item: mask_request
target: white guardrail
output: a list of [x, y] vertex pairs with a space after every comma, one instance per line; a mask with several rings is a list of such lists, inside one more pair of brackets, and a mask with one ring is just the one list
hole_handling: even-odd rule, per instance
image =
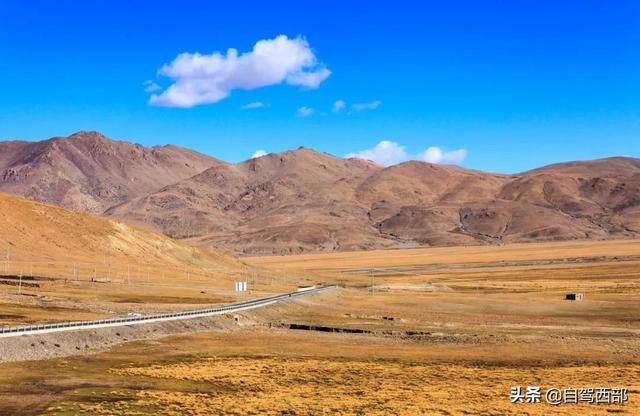
[[82, 329], [111, 326], [120, 326], [144, 323], [152, 321], [161, 321], [183, 319], [232, 312], [266, 305], [296, 297], [310, 295], [337, 288], [334, 284], [322, 287], [298, 292], [292, 292], [284, 294], [250, 300], [223, 306], [179, 312], [175, 312], [123, 317], [98, 320], [75, 321], [46, 324], [40, 324], [24, 326], [0, 328], [0, 337], [6, 337], [27, 334], [64, 331], [65, 330]]

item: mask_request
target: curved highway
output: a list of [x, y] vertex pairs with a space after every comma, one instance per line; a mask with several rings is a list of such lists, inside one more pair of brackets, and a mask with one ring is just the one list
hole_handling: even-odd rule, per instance
[[87, 329], [116, 326], [123, 326], [163, 321], [187, 319], [229, 313], [264, 306], [297, 297], [315, 294], [336, 288], [335, 284], [323, 287], [250, 300], [222, 306], [187, 311], [131, 316], [98, 320], [76, 321], [0, 328], [0, 337], [11, 337], [32, 334], [47, 333], [63, 331]]

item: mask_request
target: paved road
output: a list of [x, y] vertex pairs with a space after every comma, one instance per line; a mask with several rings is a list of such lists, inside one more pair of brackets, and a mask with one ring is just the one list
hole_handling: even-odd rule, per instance
[[330, 290], [335, 289], [336, 285], [331, 285], [318, 288], [297, 292], [286, 293], [284, 294], [250, 300], [228, 305], [180, 312], [175, 312], [124, 317], [98, 320], [76, 321], [47, 324], [41, 324], [25, 326], [0, 328], [0, 337], [11, 337], [29, 334], [34, 334], [105, 327], [118, 326], [124, 326], [154, 322], [187, 319], [229, 313], [264, 306], [297, 297], [311, 295]]

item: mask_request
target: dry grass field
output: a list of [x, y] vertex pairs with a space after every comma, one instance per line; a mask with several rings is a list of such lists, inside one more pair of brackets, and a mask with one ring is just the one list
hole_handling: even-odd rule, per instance
[[569, 241], [544, 243], [512, 244], [500, 246], [482, 246], [444, 247], [386, 250], [375, 250], [363, 252], [347, 252], [285, 256], [251, 257], [246, 259], [247, 263], [269, 267], [275, 267], [279, 269], [318, 270], [338, 270], [361, 269], [399, 266], [417, 266], [422, 265], [500, 262], [559, 259], [568, 259], [581, 257], [620, 256], [640, 256], [640, 242], [636, 240], [612, 240], [608, 241]]
[[[339, 279], [344, 286], [336, 291], [246, 313], [253, 324], [219, 332], [197, 333], [125, 344], [97, 354], [34, 362], [1, 363], [0, 367], [0, 414], [107, 415], [315, 414], [536, 415], [569, 415], [640, 414], [640, 259], [640, 241], [614, 241], [590, 243], [555, 243], [519, 246], [433, 249], [313, 256], [301, 256], [249, 259], [259, 265]], [[573, 387], [628, 387], [628, 401], [623, 405], [511, 403], [509, 393], [512, 386]], [[585, 292], [585, 301], [564, 301], [566, 292]], [[148, 302], [142, 294], [138, 294], [141, 307]]]
[[[244, 298], [292, 290], [306, 278], [291, 271], [283, 272], [253, 267], [230, 256], [194, 247], [156, 232], [101, 217], [82, 213], [0, 193], [0, 325], [7, 326], [22, 324], [86, 319], [135, 313], [176, 310], [234, 301]], [[252, 293], [234, 294], [234, 281], [246, 281]]]
[[[640, 364], [622, 360], [602, 361], [586, 356], [578, 358], [556, 353], [554, 348], [545, 345], [526, 348], [514, 346], [495, 349], [491, 345], [470, 347], [362, 335], [256, 330], [244, 330], [239, 332], [198, 334], [168, 338], [159, 341], [129, 344], [93, 357], [61, 359], [42, 362], [11, 363], [0, 366], [0, 397], [4, 414], [91, 415], [125, 415], [298, 414], [302, 415], [331, 414], [366, 415], [407, 414], [473, 415], [484, 414], [509, 415], [583, 414], [592, 415], [615, 413], [633, 415], [640, 411], [637, 399], [640, 386]], [[625, 405], [596, 405], [586, 404], [553, 406], [546, 404], [510, 404], [509, 388], [521, 385], [552, 387], [611, 386], [628, 386], [631, 400]]]
[[[233, 302], [295, 290], [298, 284], [314, 282], [292, 273], [281, 274], [265, 270], [241, 269], [236, 271], [229, 271], [208, 276], [189, 274], [188, 278], [184, 272], [174, 276], [150, 275], [149, 281], [145, 277], [138, 280], [117, 282], [92, 282], [86, 279], [45, 279], [23, 280], [23, 283], [36, 283], [39, 287], [18, 286], [18, 278], [4, 278], [0, 275], [0, 325], [7, 326], [26, 324], [100, 318], [126, 315], [130, 313], [149, 313], [195, 309], [207, 306]], [[234, 292], [234, 281], [246, 281], [248, 285], [248, 292]], [[11, 281], [13, 285], [2, 285], [1, 281]]]

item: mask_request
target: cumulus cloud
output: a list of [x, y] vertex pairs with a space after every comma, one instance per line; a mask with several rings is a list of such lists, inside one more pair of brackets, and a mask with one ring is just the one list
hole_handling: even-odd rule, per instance
[[376, 109], [382, 104], [382, 101], [378, 100], [366, 103], [361, 103], [353, 104], [351, 108], [352, 108], [352, 110], [357, 112]]
[[350, 153], [345, 156], [347, 158], [357, 158], [375, 161], [377, 163], [387, 166], [399, 163], [408, 160], [408, 156], [403, 146], [391, 141], [384, 140], [378, 143], [374, 148]]
[[297, 109], [296, 114], [297, 117], [307, 117], [313, 114], [314, 112], [313, 108], [311, 108], [303, 106]]
[[358, 158], [375, 161], [375, 162], [385, 166], [389, 166], [411, 160], [417, 160], [432, 163], [455, 164], [459, 164], [463, 162], [467, 155], [466, 149], [460, 149], [452, 151], [445, 151], [438, 147], [433, 146], [428, 148], [424, 151], [414, 155], [410, 154], [406, 151], [405, 147], [395, 142], [385, 140], [380, 142], [373, 148], [347, 154], [345, 158]]
[[467, 155], [466, 149], [460, 149], [452, 151], [447, 152], [438, 147], [433, 146], [422, 152], [417, 155], [417, 160], [421, 160], [426, 162], [440, 164], [438, 163], [451, 164], [459, 164], [466, 159]]
[[146, 80], [143, 84], [145, 93], [146, 92], [153, 92], [163, 89], [158, 84], [150, 80]]
[[321, 67], [316, 70], [311, 72], [303, 72], [303, 71], [291, 74], [286, 78], [286, 82], [292, 85], [297, 85], [305, 87], [311, 89], [315, 89], [319, 87], [320, 83], [330, 76], [331, 71], [325, 67]]
[[265, 107], [266, 105], [265, 103], [258, 101], [257, 102], [253, 102], [249, 103], [246, 104], [241, 107], [243, 109], [256, 109]]
[[251, 51], [240, 54], [236, 49], [230, 49], [225, 53], [215, 52], [211, 54], [189, 53], [181, 53], [170, 63], [159, 69], [158, 73], [173, 80], [173, 84], [161, 93], [152, 95], [149, 100], [149, 104], [172, 107], [188, 107], [217, 102], [229, 96], [234, 89], [242, 89], [249, 90], [282, 83], [308, 88], [317, 88], [332, 72], [319, 62], [306, 39], [299, 37], [290, 39], [285, 34], [272, 39], [261, 40], [256, 43]]
[[265, 150], [259, 149], [260, 150], [256, 150], [251, 157], [251, 159], [258, 158], [264, 156], [268, 154]]
[[346, 106], [345, 100], [339, 99], [334, 102], [332, 109], [333, 112], [339, 112], [345, 108]]

